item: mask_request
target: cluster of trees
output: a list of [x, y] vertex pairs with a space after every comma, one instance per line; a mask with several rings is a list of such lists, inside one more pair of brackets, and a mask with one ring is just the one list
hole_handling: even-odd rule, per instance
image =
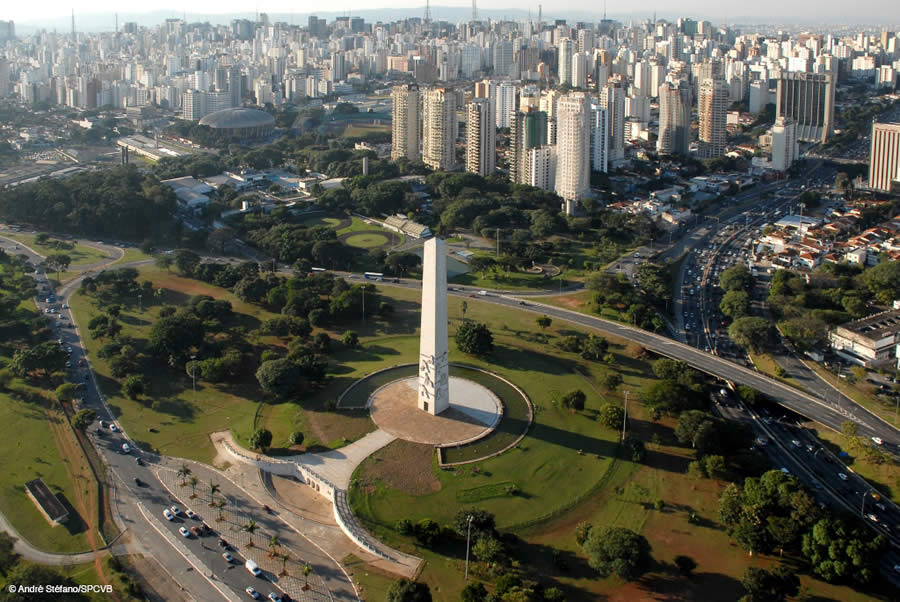
[[384, 216], [400, 213], [405, 214], [417, 212], [421, 201], [410, 193], [410, 186], [405, 182], [396, 180], [382, 181], [384, 176], [371, 171], [367, 176], [359, 175], [345, 180], [342, 187], [330, 189], [319, 196], [318, 206], [337, 213], [357, 212], [372, 216]]
[[0, 190], [0, 216], [4, 221], [28, 223], [49, 230], [70, 232], [89, 235], [140, 240], [168, 235], [176, 205], [175, 195], [169, 187], [160, 184], [155, 177], [142, 175], [134, 166], [123, 166], [104, 170], [81, 173], [66, 179], [42, 178], [35, 182]]
[[649, 570], [652, 564], [651, 546], [645, 537], [629, 529], [622, 527], [613, 527], [595, 528], [589, 523], [581, 523], [576, 529], [576, 540], [587, 556], [589, 565], [602, 577], [613, 575], [627, 581], [636, 580]]
[[644, 402], [656, 418], [664, 414], [675, 416], [690, 410], [700, 410], [708, 408], [708, 399], [700, 373], [693, 369], [683, 362], [669, 359], [659, 359], [653, 362], [652, 369], [658, 380], [644, 390], [642, 396]]
[[486, 324], [468, 320], [464, 320], [457, 330], [455, 336], [456, 344], [458, 349], [463, 352], [470, 355], [483, 356], [493, 352], [493, 336], [490, 330]]
[[734, 538], [748, 553], [801, 553], [816, 574], [830, 582], [841, 581], [868, 584], [877, 574], [880, 557], [889, 544], [881, 534], [873, 538], [871, 531], [852, 517], [838, 516], [819, 508], [813, 496], [794, 478], [778, 470], [770, 470], [758, 478], [748, 477], [742, 486], [729, 484], [720, 498], [719, 516]]
[[214, 148], [224, 146], [236, 142], [235, 138], [229, 135], [227, 131], [214, 129], [206, 125], [202, 125], [197, 122], [179, 119], [165, 129], [165, 133], [171, 136], [187, 139], [197, 144], [207, 147]]
[[[587, 288], [593, 292], [594, 312], [604, 315], [610, 315], [628, 322], [643, 329], [658, 332], [664, 330], [664, 323], [662, 318], [653, 306], [666, 296], [652, 297], [632, 285], [624, 274], [612, 274], [604, 272], [597, 272], [591, 274], [586, 280]], [[655, 286], [651, 286], [650, 291], [658, 292]], [[650, 269], [644, 272], [650, 274]]]

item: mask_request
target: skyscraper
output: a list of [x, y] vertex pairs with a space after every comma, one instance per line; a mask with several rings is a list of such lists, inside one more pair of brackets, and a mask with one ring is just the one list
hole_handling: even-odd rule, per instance
[[548, 144], [547, 113], [532, 107], [525, 107], [520, 111], [516, 112], [510, 120], [509, 155], [509, 178], [512, 183], [530, 184], [530, 167], [529, 150]]
[[799, 147], [797, 137], [797, 124], [788, 118], [780, 117], [776, 119], [771, 131], [772, 137], [772, 168], [778, 171], [786, 172], [797, 159], [799, 155]]
[[692, 95], [690, 86], [686, 80], [680, 80], [676, 83], [664, 82], [659, 88], [659, 133], [657, 143], [657, 151], [661, 154], [678, 154], [687, 155], [689, 151], [691, 124]]
[[495, 169], [496, 157], [496, 132], [494, 112], [494, 104], [487, 98], [475, 98], [467, 105], [466, 118], [466, 171], [485, 176], [491, 175]]
[[590, 167], [590, 113], [589, 96], [583, 92], [571, 92], [560, 98], [558, 105], [558, 113], [556, 193], [566, 201], [566, 214], [574, 214], [575, 202], [587, 195], [589, 189]]
[[496, 98], [495, 107], [496, 128], [506, 128], [510, 127], [510, 119], [516, 108], [517, 86], [511, 82], [500, 82], [495, 89]]
[[559, 41], [558, 52], [558, 74], [560, 84], [572, 84], [572, 58], [574, 54], [575, 45], [572, 39], [568, 38], [564, 38]]
[[607, 110], [609, 122], [609, 133], [608, 154], [609, 162], [615, 163], [623, 160], [625, 155], [624, 150], [625, 104], [625, 91], [621, 81], [612, 79], [600, 90], [600, 104]]
[[414, 84], [405, 84], [392, 87], [392, 146], [391, 159], [407, 158], [411, 161], [419, 160], [421, 156], [419, 143], [420, 105], [420, 95], [418, 86]]
[[888, 192], [893, 188], [900, 188], [900, 123], [881, 123], [873, 122], [872, 128], [870, 154], [869, 185], [874, 190]]
[[609, 123], [609, 118], [607, 110], [596, 101], [592, 101], [591, 106], [591, 118], [590, 122], [591, 132], [590, 142], [591, 150], [591, 170], [606, 173], [608, 170], [608, 149], [609, 137], [608, 133]]
[[574, 88], [585, 89], [587, 88], [588, 60], [588, 54], [581, 52], [573, 54], [572, 61], [572, 85]]
[[456, 111], [456, 95], [451, 89], [439, 87], [427, 89], [424, 93], [422, 101], [423, 123], [423, 159], [426, 165], [436, 170], [451, 171], [456, 167], [456, 142], [458, 131], [458, 127]]
[[723, 79], [715, 78], [707, 78], [701, 81], [698, 108], [699, 130], [699, 148], [700, 156], [704, 158], [712, 158], [721, 156], [725, 154], [727, 136], [726, 125], [726, 115], [728, 106], [729, 94], [728, 85]]
[[783, 72], [777, 84], [776, 101], [776, 117], [788, 117], [797, 122], [799, 140], [813, 142], [826, 142], [833, 132], [834, 112], [835, 78], [832, 73]]

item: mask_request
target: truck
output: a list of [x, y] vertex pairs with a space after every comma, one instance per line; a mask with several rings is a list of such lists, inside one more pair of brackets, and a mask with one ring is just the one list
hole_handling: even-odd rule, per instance
[[263, 573], [256, 562], [248, 558], [245, 563], [245, 567], [247, 571], [256, 577], [260, 577]]

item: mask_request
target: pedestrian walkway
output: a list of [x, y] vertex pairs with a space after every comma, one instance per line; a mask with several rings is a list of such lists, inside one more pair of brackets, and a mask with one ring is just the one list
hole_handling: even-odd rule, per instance
[[372, 454], [395, 440], [396, 436], [383, 430], [379, 429], [344, 447], [326, 452], [320, 453], [309, 453], [298, 456], [293, 456], [292, 460], [309, 467], [318, 474], [327, 479], [336, 487], [342, 489], [348, 489], [353, 472], [360, 463]]

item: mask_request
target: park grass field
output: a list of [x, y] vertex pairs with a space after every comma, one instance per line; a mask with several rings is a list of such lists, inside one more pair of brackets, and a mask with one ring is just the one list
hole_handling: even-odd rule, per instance
[[85, 266], [97, 263], [111, 256], [97, 248], [82, 244], [75, 244], [74, 248], [70, 250], [59, 250], [51, 244], [38, 244], [35, 242], [36, 236], [28, 234], [4, 233], [4, 237], [16, 240], [27, 245], [38, 253], [44, 256], [56, 253], [60, 253], [68, 255], [71, 259], [71, 267]]
[[886, 460], [883, 464], [877, 464], [868, 460], [865, 454], [849, 443], [844, 435], [835, 432], [822, 425], [816, 424], [816, 434], [833, 453], [847, 452], [850, 456], [842, 458], [846, 465], [865, 479], [882, 494], [891, 498], [895, 503], [900, 501], [900, 467], [888, 454]]
[[373, 133], [391, 133], [391, 126], [388, 124], [348, 123], [343, 133], [343, 137], [348, 138], [365, 136], [365, 135]]
[[316, 215], [308, 217], [300, 222], [303, 226], [312, 227], [321, 226], [336, 227], [342, 222], [341, 218], [329, 216]]
[[337, 231], [338, 236], [356, 232], [367, 232], [371, 231], [380, 232], [381, 230], [380, 226], [374, 224], [370, 224], [355, 216], [351, 217], [351, 225], [344, 227]]
[[364, 249], [371, 249], [385, 246], [390, 243], [390, 238], [386, 235], [380, 232], [361, 232], [345, 238], [343, 242], [349, 246]]

